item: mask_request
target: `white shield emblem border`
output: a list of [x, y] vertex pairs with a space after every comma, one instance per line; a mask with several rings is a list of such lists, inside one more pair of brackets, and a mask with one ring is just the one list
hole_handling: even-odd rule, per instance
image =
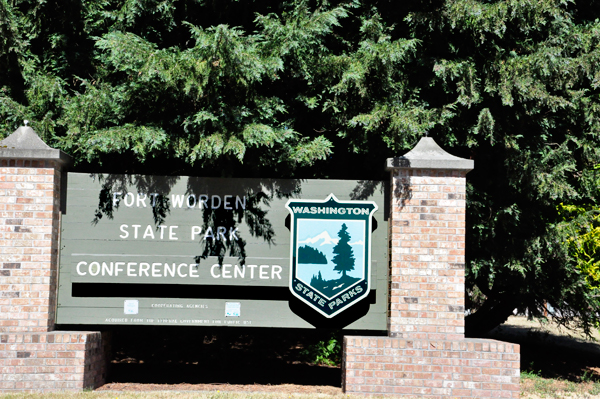
[[[303, 199], [291, 199], [285, 204], [291, 216], [290, 233], [290, 277], [289, 288], [293, 295], [312, 308], [327, 318], [332, 318], [368, 296], [371, 285], [371, 241], [372, 217], [378, 208], [376, 202], [356, 200], [339, 201], [333, 193], [323, 200]], [[318, 238], [337, 244], [344, 239], [344, 243], [337, 251], [333, 250], [336, 259], [334, 270], [343, 275], [337, 280], [331, 280], [323, 279], [320, 271], [318, 277], [314, 274], [311, 284], [298, 276], [299, 266], [299, 257], [298, 224], [303, 221], [317, 225], [321, 220], [324, 224], [343, 225], [337, 234], [340, 238], [336, 240], [329, 234]], [[362, 247], [362, 278], [355, 277], [348, 277], [347, 271], [354, 271], [354, 255], [353, 250], [349, 249], [352, 244], [348, 242], [352, 232], [356, 235], [361, 230], [360, 239], [364, 239]], [[346, 252], [345, 259], [352, 258], [352, 265], [348, 266], [350, 261], [341, 261], [342, 256], [340, 252]], [[318, 257], [327, 258], [323, 253], [319, 254], [312, 247], [311, 251]], [[315, 237], [303, 241], [311, 243]], [[335, 281], [339, 286], [333, 286]], [[317, 288], [312, 285], [322, 285]], [[358, 241], [353, 245], [359, 245]], [[339, 288], [339, 292], [334, 291]]]

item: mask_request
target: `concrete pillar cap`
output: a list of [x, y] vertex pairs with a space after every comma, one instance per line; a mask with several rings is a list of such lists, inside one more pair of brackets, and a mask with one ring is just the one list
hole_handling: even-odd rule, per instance
[[402, 156], [387, 159], [386, 166], [386, 170], [405, 169], [441, 169], [464, 170], [469, 171], [474, 168], [474, 161], [454, 156], [444, 150], [430, 137], [423, 137], [413, 149]]
[[0, 141], [0, 159], [15, 159], [38, 160], [54, 160], [61, 164], [65, 164], [71, 162], [71, 157], [60, 150], [49, 147], [37, 134], [30, 126], [20, 126], [17, 130], [7, 137]]

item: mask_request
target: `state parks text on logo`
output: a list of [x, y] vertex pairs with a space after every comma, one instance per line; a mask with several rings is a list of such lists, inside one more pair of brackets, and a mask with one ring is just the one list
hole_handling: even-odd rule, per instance
[[378, 207], [373, 201], [340, 201], [332, 193], [324, 200], [289, 200], [286, 205], [291, 214], [291, 257], [290, 290], [294, 295], [326, 317], [331, 318], [348, 308], [369, 294], [371, 273], [371, 217]]

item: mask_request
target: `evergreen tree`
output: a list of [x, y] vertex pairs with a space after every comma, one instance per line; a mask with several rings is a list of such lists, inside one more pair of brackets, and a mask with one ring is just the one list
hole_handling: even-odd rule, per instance
[[334, 270], [346, 277], [347, 273], [355, 269], [355, 260], [352, 247], [348, 244], [351, 238], [347, 230], [345, 222], [338, 233], [339, 240], [333, 249], [334, 256], [332, 261], [335, 265]]
[[553, 319], [564, 325], [572, 321], [589, 330], [600, 322], [600, 298], [591, 293], [569, 241], [568, 225], [583, 222], [561, 217], [556, 207], [563, 203], [590, 209], [600, 201], [596, 165], [600, 164], [600, 9], [594, 1], [564, 0], [441, 0], [408, 2], [361, 0], [349, 2], [314, 0], [271, 1], [121, 0], [66, 0], [58, 3], [36, 0], [0, 0], [0, 136], [12, 133], [26, 118], [47, 143], [74, 156], [74, 171], [215, 176], [386, 179], [380, 160], [409, 151], [426, 132], [453, 154], [475, 160], [475, 170], [468, 174], [467, 247], [468, 334], [478, 334], [501, 323], [515, 308], [526, 309], [534, 316], [542, 316], [545, 302], [557, 309]]

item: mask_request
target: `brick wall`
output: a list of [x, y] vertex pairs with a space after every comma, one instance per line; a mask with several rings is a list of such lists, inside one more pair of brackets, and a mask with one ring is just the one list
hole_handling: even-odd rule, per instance
[[446, 397], [459, 398], [518, 398], [520, 391], [519, 383], [520, 367], [519, 345], [490, 340], [474, 339], [450, 340], [409, 340], [401, 338], [381, 337], [344, 337], [344, 356], [346, 360], [343, 372], [343, 384], [346, 393], [361, 394], [386, 394], [402, 396], [436, 398]]
[[[106, 376], [107, 342], [106, 335], [99, 332], [66, 332], [54, 331], [58, 269], [58, 254], [60, 219], [60, 194], [61, 174], [59, 160], [47, 159], [27, 159], [3, 157], [0, 151], [0, 391], [33, 391], [78, 390], [102, 385]], [[19, 128], [17, 132], [35, 135], [31, 128]], [[35, 149], [25, 151], [35, 156]]]
[[464, 288], [465, 236], [465, 192], [466, 172], [454, 170], [420, 169], [398, 169], [392, 175], [392, 186], [390, 235], [391, 239], [390, 306], [388, 329], [390, 336], [419, 339], [456, 339], [464, 337]]
[[49, 332], [45, 333], [0, 333], [0, 391], [37, 391], [80, 390], [86, 388], [92, 388], [102, 384], [106, 373], [105, 352], [100, 332]]
[[35, 161], [3, 159], [0, 162], [0, 332], [33, 331], [40, 332], [53, 330], [56, 290], [59, 224], [60, 222], [59, 202], [60, 186], [60, 172], [53, 161]]

